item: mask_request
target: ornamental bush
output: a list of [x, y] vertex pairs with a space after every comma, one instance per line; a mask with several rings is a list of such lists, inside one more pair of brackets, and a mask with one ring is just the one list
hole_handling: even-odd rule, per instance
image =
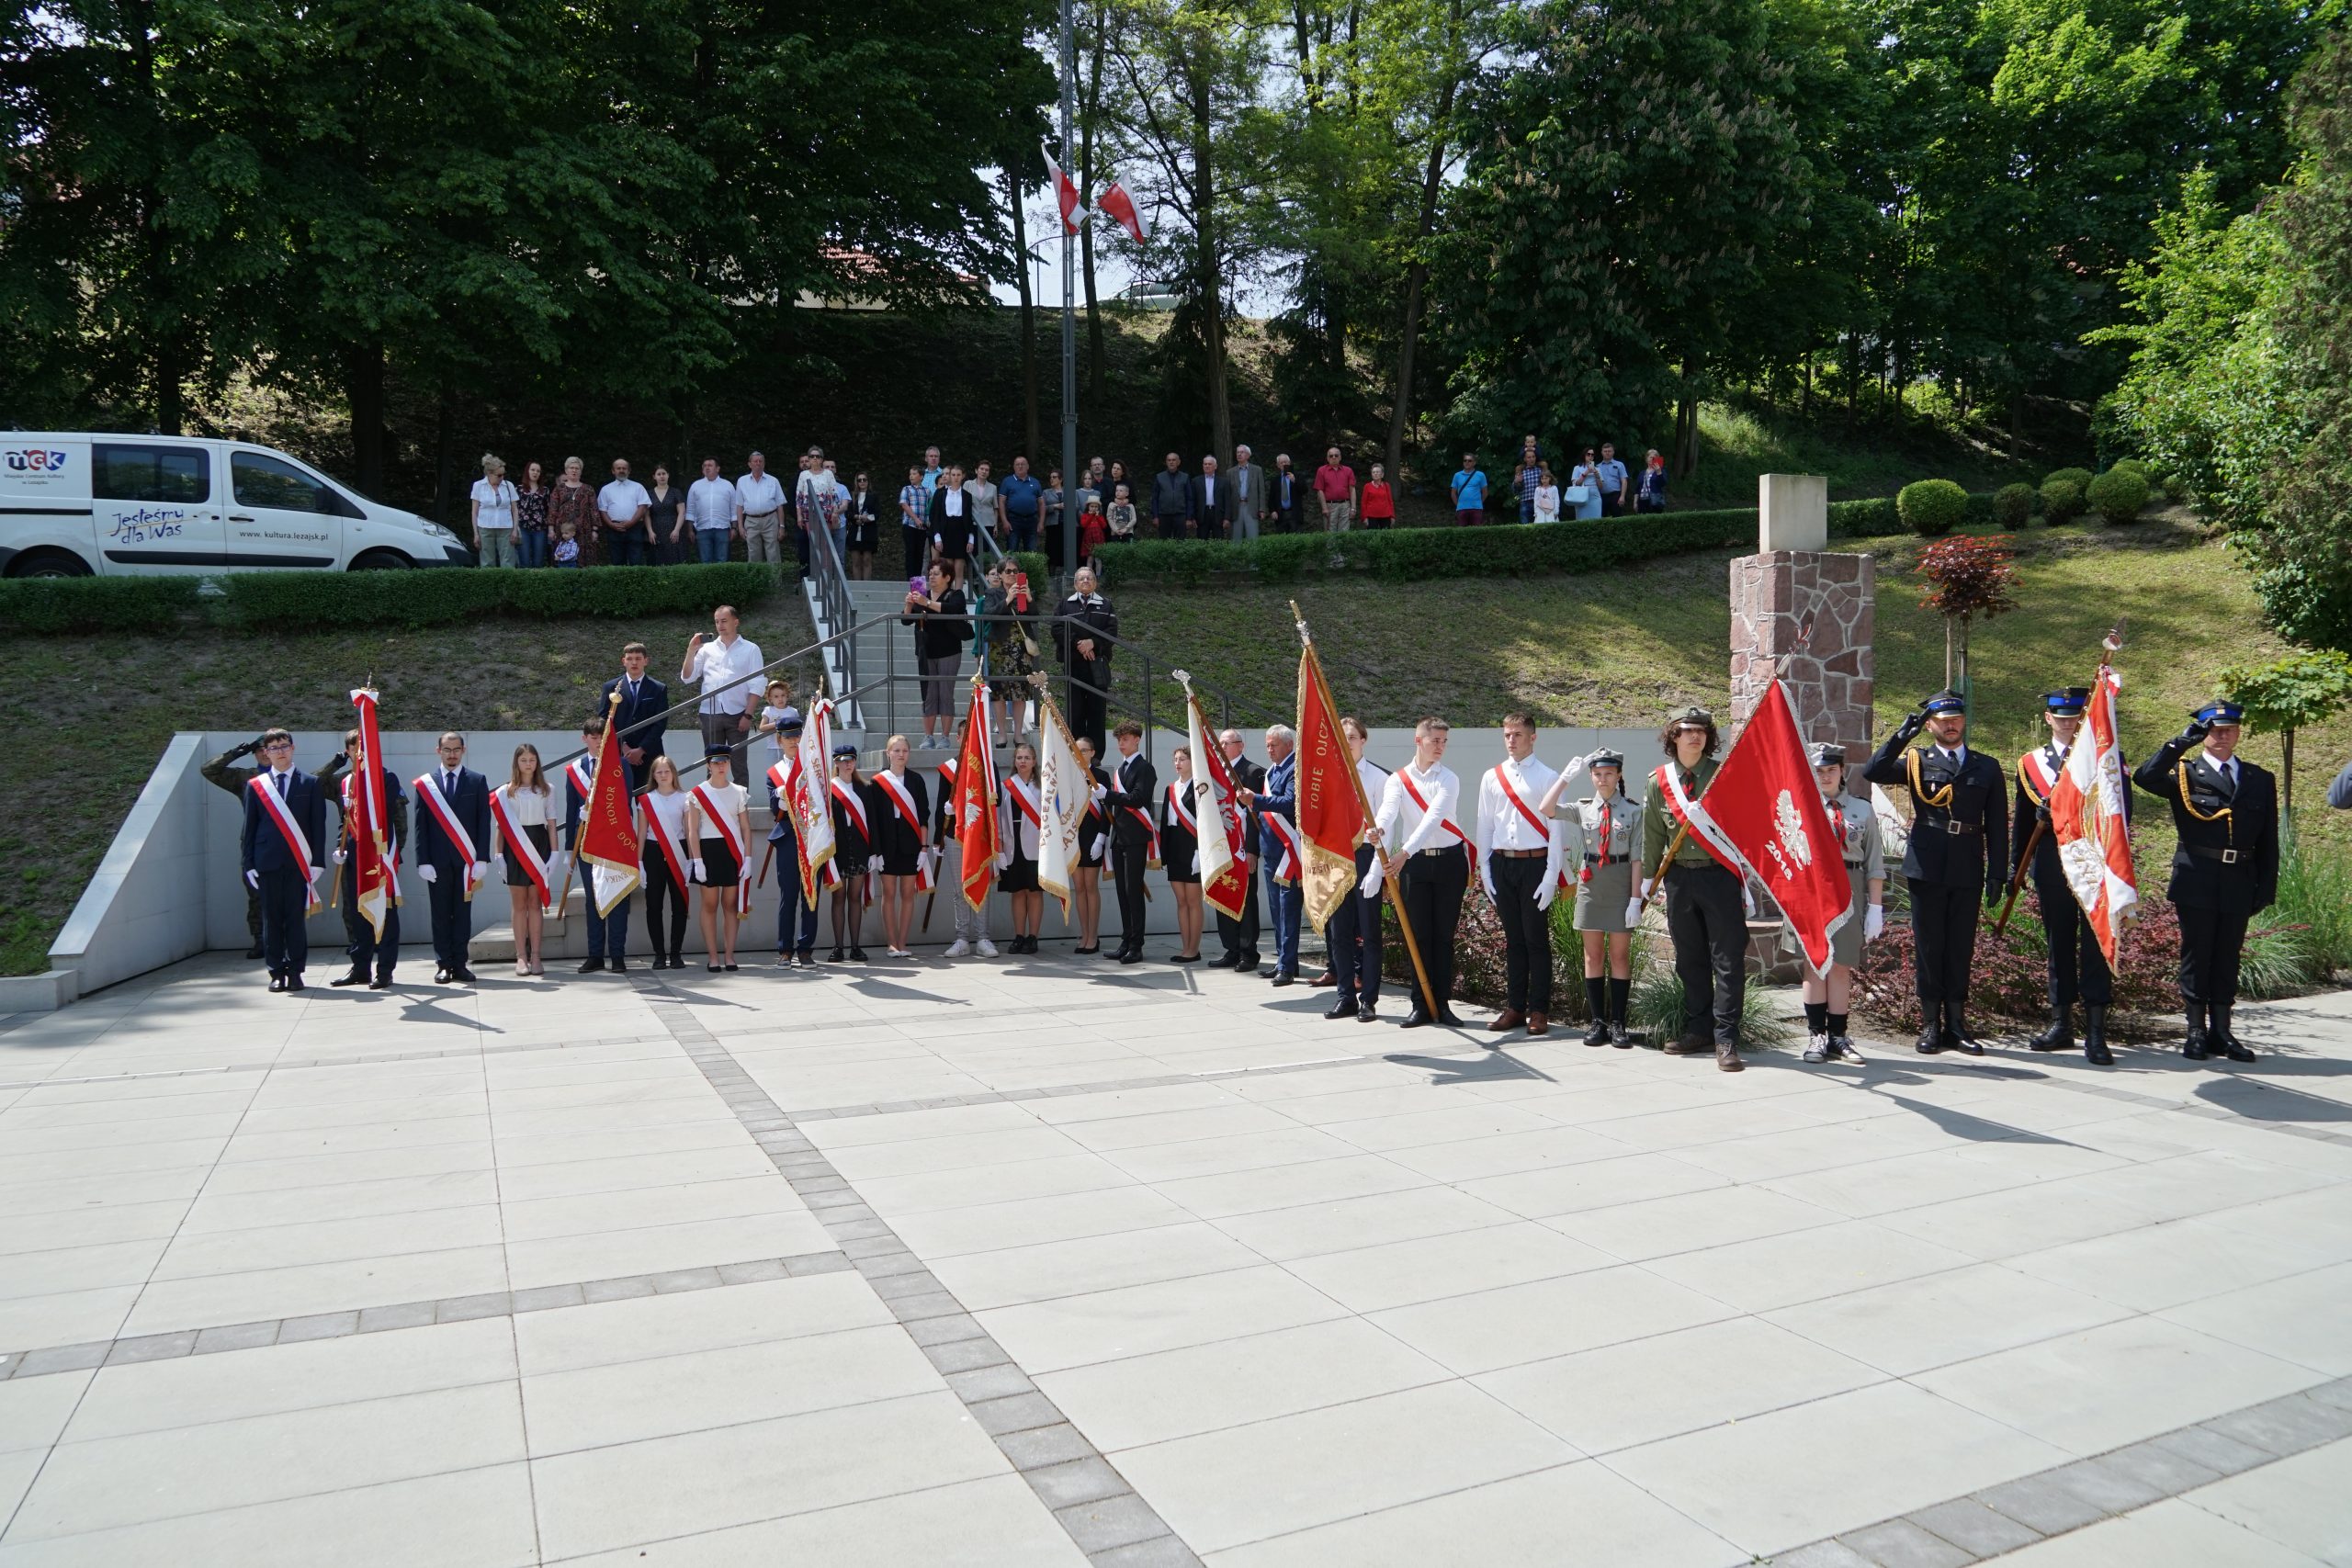
[[2133, 470], [2117, 468], [2098, 476], [2092, 480], [2086, 492], [2086, 499], [2106, 522], [2111, 525], [2123, 525], [2135, 521], [2147, 502], [2150, 484], [2143, 475]]
[[51, 634], [119, 628], [155, 630], [200, 607], [201, 580], [192, 577], [70, 578], [0, 580], [0, 624], [22, 632]]
[[2009, 530], [2020, 530], [2030, 525], [2038, 494], [2032, 486], [2020, 482], [2005, 486], [1996, 493], [1993, 502], [1994, 520], [1998, 526]]
[[2066, 480], [2074, 483], [2079, 488], [2086, 490], [2093, 477], [2091, 470], [2076, 468], [2066, 468], [2052, 471], [2044, 476], [2043, 484], [2055, 480]]
[[2053, 526], [2069, 523], [2083, 511], [2085, 486], [2069, 478], [2054, 476], [2044, 480], [2040, 491], [2042, 512], [2047, 522]]
[[1922, 537], [1937, 537], [1947, 534], [1966, 517], [1969, 497], [1962, 486], [1951, 480], [1939, 479], [1917, 481], [1904, 487], [1897, 496], [1897, 510], [1905, 526]]

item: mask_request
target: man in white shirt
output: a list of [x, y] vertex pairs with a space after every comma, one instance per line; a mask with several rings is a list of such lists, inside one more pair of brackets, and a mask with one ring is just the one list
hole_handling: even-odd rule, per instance
[[1559, 824], [1541, 814], [1540, 803], [1558, 774], [1533, 756], [1537, 730], [1527, 714], [1513, 711], [1503, 717], [1504, 759], [1481, 778], [1476, 834], [1481, 885], [1497, 911], [1506, 942], [1506, 1010], [1487, 1026], [1499, 1033], [1524, 1025], [1531, 1037], [1547, 1033], [1552, 986], [1553, 951], [1547, 913], [1557, 890], [1561, 846]]
[[737, 488], [720, 476], [718, 459], [708, 457], [702, 462], [702, 476], [689, 487], [685, 505], [687, 519], [695, 531], [699, 560], [707, 564], [726, 561], [730, 537], [738, 534]]
[[747, 473], [734, 481], [736, 495], [736, 525], [745, 541], [747, 559], [755, 562], [782, 563], [780, 525], [786, 497], [782, 482], [766, 471], [764, 455], [755, 451], [749, 456]]
[[714, 612], [715, 641], [697, 632], [689, 641], [680, 671], [681, 682], [698, 682], [701, 694], [697, 714], [706, 746], [724, 746], [731, 750], [735, 772], [741, 773], [745, 767], [748, 739], [763, 694], [763, 683], [755, 678], [765, 661], [757, 645], [740, 636], [740, 617], [732, 605], [721, 605]]
[[824, 461], [821, 448], [812, 446], [805, 455], [803, 465], [796, 483], [793, 547], [804, 576], [809, 570], [815, 532], [822, 528], [831, 535], [835, 519], [841, 515], [842, 496], [832, 468]]
[[616, 459], [612, 466], [613, 479], [599, 491], [597, 502], [605, 562], [612, 565], [650, 564], [650, 533], [647, 525], [651, 500], [644, 487], [630, 478], [629, 464], [624, 459]]
[[1442, 761], [1451, 728], [1443, 719], [1431, 716], [1415, 726], [1415, 761], [1389, 775], [1368, 840], [1389, 848], [1389, 862], [1400, 878], [1399, 896], [1429, 981], [1428, 994], [1416, 989], [1412, 1010], [1402, 1027], [1416, 1028], [1434, 1022], [1456, 1028], [1463, 1023], [1451, 1008], [1456, 927], [1469, 874], [1466, 836], [1458, 824], [1459, 779]]

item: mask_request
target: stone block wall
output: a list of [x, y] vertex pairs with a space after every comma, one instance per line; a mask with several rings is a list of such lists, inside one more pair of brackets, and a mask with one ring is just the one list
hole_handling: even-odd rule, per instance
[[[1743, 726], [1768, 687], [1779, 660], [1791, 654], [1784, 674], [1800, 728], [1807, 742], [1833, 739], [1847, 748], [1850, 767], [1858, 764], [1873, 745], [1875, 560], [1869, 555], [1819, 551], [1772, 550], [1736, 559], [1730, 564], [1730, 733]], [[1810, 643], [1802, 652], [1795, 651], [1803, 616], [1810, 610], [1815, 617]]]

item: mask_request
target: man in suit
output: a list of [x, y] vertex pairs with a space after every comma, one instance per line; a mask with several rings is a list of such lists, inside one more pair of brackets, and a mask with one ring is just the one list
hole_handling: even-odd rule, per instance
[[1203, 458], [1201, 473], [1190, 481], [1186, 513], [1196, 537], [1205, 540], [1224, 540], [1227, 535], [1231, 513], [1232, 489], [1230, 480], [1220, 475], [1218, 460], [1213, 456]]
[[612, 711], [610, 699], [617, 690], [623, 698], [613, 718], [621, 738], [622, 753], [632, 789], [642, 788], [649, 779], [651, 761], [662, 753], [668, 703], [667, 685], [646, 675], [650, 656], [644, 644], [633, 641], [625, 646], [622, 656], [623, 674], [604, 685], [598, 712]]
[[1295, 730], [1279, 723], [1264, 732], [1270, 761], [1250, 800], [1260, 820], [1258, 848], [1265, 864], [1266, 897], [1276, 951], [1272, 984], [1279, 988], [1296, 982], [1299, 938], [1303, 908], [1300, 856], [1291, 850], [1295, 839], [1295, 799], [1296, 792]]
[[1251, 862], [1255, 856], [1259, 834], [1258, 817], [1249, 805], [1247, 795], [1265, 784], [1266, 769], [1244, 755], [1242, 732], [1229, 728], [1219, 733], [1218, 741], [1239, 807], [1239, 831], [1233, 848], [1246, 888], [1242, 912], [1238, 918], [1217, 914], [1216, 922], [1221, 949], [1220, 965], [1253, 975], [1261, 965], [1258, 946], [1261, 930], [1258, 882]]
[[[2033, 846], [2030, 872], [2046, 942], [2046, 971], [2052, 1020], [2049, 1027], [2028, 1041], [2030, 1049], [2041, 1054], [2073, 1051], [2072, 1008], [2078, 996], [2085, 1009], [2084, 1051], [2087, 1063], [2104, 1066], [2114, 1063], [2103, 1033], [2107, 1010], [2112, 1000], [2112, 975], [2064, 872], [2056, 838], [2050, 829], [2050, 798], [2081, 728], [2091, 690], [2078, 687], [2048, 693], [2042, 700], [2050, 738], [2042, 746], [2021, 755], [2017, 764], [2014, 811], [2016, 849], [2006, 880], [2014, 885], [2030, 840]], [[2122, 795], [2128, 822], [2130, 795]]]
[[300, 992], [305, 988], [303, 974], [307, 959], [307, 919], [317, 878], [325, 866], [323, 798], [316, 780], [294, 767], [292, 736], [283, 728], [271, 728], [261, 739], [262, 764], [246, 785], [240, 859], [246, 885], [259, 897], [262, 943], [272, 992]]
[[2197, 710], [2186, 730], [2165, 743], [2132, 774], [2139, 787], [2170, 805], [2178, 840], [2166, 894], [2178, 914], [2182, 944], [2178, 981], [2187, 1018], [2186, 1058], [2202, 1061], [2218, 1053], [2233, 1062], [2250, 1063], [2256, 1057], [2231, 1031], [2231, 1014], [2236, 997], [2243, 944], [2250, 918], [2275, 902], [2278, 870], [2278, 797], [2275, 778], [2268, 771], [2234, 756], [2244, 713], [2236, 704], [2217, 700]]
[[[1929, 1055], [1950, 1047], [1980, 1056], [1984, 1049], [1966, 1031], [1964, 1012], [1981, 906], [1997, 902], [2005, 888], [1987, 870], [2009, 864], [2008, 794], [2001, 768], [1989, 758], [1965, 746], [1965, 703], [1957, 694], [1944, 690], [1917, 707], [1865, 765], [1863, 777], [1875, 784], [1906, 787], [1913, 798], [1914, 817], [1903, 869], [1910, 893], [1915, 941], [1915, 977], [1923, 1016], [1916, 1050]], [[1931, 744], [1909, 750], [1909, 742], [1925, 728]]]
[[1251, 448], [1245, 444], [1235, 448], [1235, 464], [1227, 476], [1233, 488], [1229, 510], [1230, 537], [1238, 542], [1255, 541], [1260, 535], [1260, 517], [1265, 502], [1265, 471], [1253, 462]]
[[[397, 897], [387, 900], [380, 934], [359, 908], [357, 890], [358, 862], [350, 852], [352, 802], [347, 793], [354, 786], [345, 777], [359, 761], [360, 731], [356, 728], [345, 732], [344, 750], [318, 775], [320, 786], [336, 807], [341, 823], [334, 856], [350, 970], [329, 984], [336, 988], [361, 985], [376, 990], [389, 989], [400, 950], [399, 907]], [[379, 761], [378, 766], [387, 814], [385, 853], [389, 862], [410, 842], [407, 796], [396, 774]]]
[[1110, 957], [1123, 964], [1139, 962], [1144, 953], [1146, 908], [1144, 879], [1148, 862], [1158, 846], [1154, 819], [1158, 793], [1157, 774], [1149, 760], [1141, 754], [1142, 725], [1134, 719], [1123, 719], [1113, 732], [1121, 759], [1111, 771], [1105, 803], [1112, 817], [1110, 857], [1122, 924], [1121, 942]]
[[[244, 757], [258, 757], [263, 743], [258, 737], [199, 764], [199, 776], [239, 801], [242, 811], [247, 787], [257, 769], [234, 765]], [[254, 886], [245, 886], [246, 921], [251, 941], [245, 955], [250, 961], [263, 958], [259, 898]]]
[[[1090, 568], [1080, 568], [1073, 578], [1073, 591], [1057, 608], [1054, 632], [1057, 647], [1069, 679], [1066, 711], [1072, 736], [1089, 739], [1102, 754], [1107, 714], [1107, 694], [1111, 682], [1111, 636], [1117, 635], [1117, 615], [1107, 599], [1097, 591], [1095, 575]], [[1094, 630], [1106, 635], [1100, 638], [1088, 635]]]
[[475, 888], [488, 877], [489, 790], [483, 775], [463, 766], [467, 748], [464, 736], [448, 731], [438, 738], [436, 765], [414, 781], [418, 795], [416, 853], [419, 877], [427, 884], [436, 964], [435, 983], [477, 983], [468, 963], [472, 922], [469, 900]]
[[1267, 506], [1264, 513], [1272, 518], [1274, 532], [1286, 534], [1298, 532], [1306, 488], [1305, 479], [1295, 470], [1287, 454], [1278, 454], [1274, 469], [1267, 481]]

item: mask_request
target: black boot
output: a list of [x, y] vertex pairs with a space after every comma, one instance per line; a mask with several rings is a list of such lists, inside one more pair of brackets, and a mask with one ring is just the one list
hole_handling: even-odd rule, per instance
[[2114, 1059], [2105, 1042], [2106, 1006], [2085, 1004], [2086, 1023], [2084, 1045], [2086, 1061], [2091, 1065], [2112, 1066]]
[[1589, 978], [1586, 982], [1586, 992], [1591, 1024], [1584, 1035], [1584, 1043], [1589, 1046], [1605, 1046], [1610, 1041], [1607, 981], [1602, 978]]
[[2207, 1060], [2211, 1055], [2206, 1025], [2206, 1008], [2200, 1003], [2188, 1003], [2185, 1009], [2188, 1030], [2183, 1054], [2186, 1058], [2194, 1061]]
[[1963, 1018], [1964, 1004], [1962, 1000], [1948, 1000], [1943, 1005], [1946, 1042], [1949, 1046], [1972, 1056], [1983, 1056], [1984, 1048], [1967, 1028]]
[[2071, 1026], [2071, 1005], [2053, 1005], [2051, 1010], [2052, 1021], [2048, 1028], [2030, 1038], [2029, 1048], [2037, 1053], [2053, 1054], [2072, 1051], [2075, 1043]]
[[2212, 1009], [2212, 1021], [2210, 1032], [2213, 1046], [2218, 1046], [2228, 1060], [2240, 1063], [2252, 1063], [2257, 1059], [2256, 1054], [2237, 1039], [2230, 1028], [2231, 1010], [2226, 1004]]
[[1940, 1018], [1931, 1015], [1924, 1018], [1915, 1046], [1916, 1053], [1923, 1055], [1935, 1055], [1943, 1050], [1944, 1044]]
[[1608, 980], [1609, 990], [1611, 1045], [1616, 1048], [1630, 1049], [1632, 1044], [1627, 1021], [1630, 980], [1612, 977]]

